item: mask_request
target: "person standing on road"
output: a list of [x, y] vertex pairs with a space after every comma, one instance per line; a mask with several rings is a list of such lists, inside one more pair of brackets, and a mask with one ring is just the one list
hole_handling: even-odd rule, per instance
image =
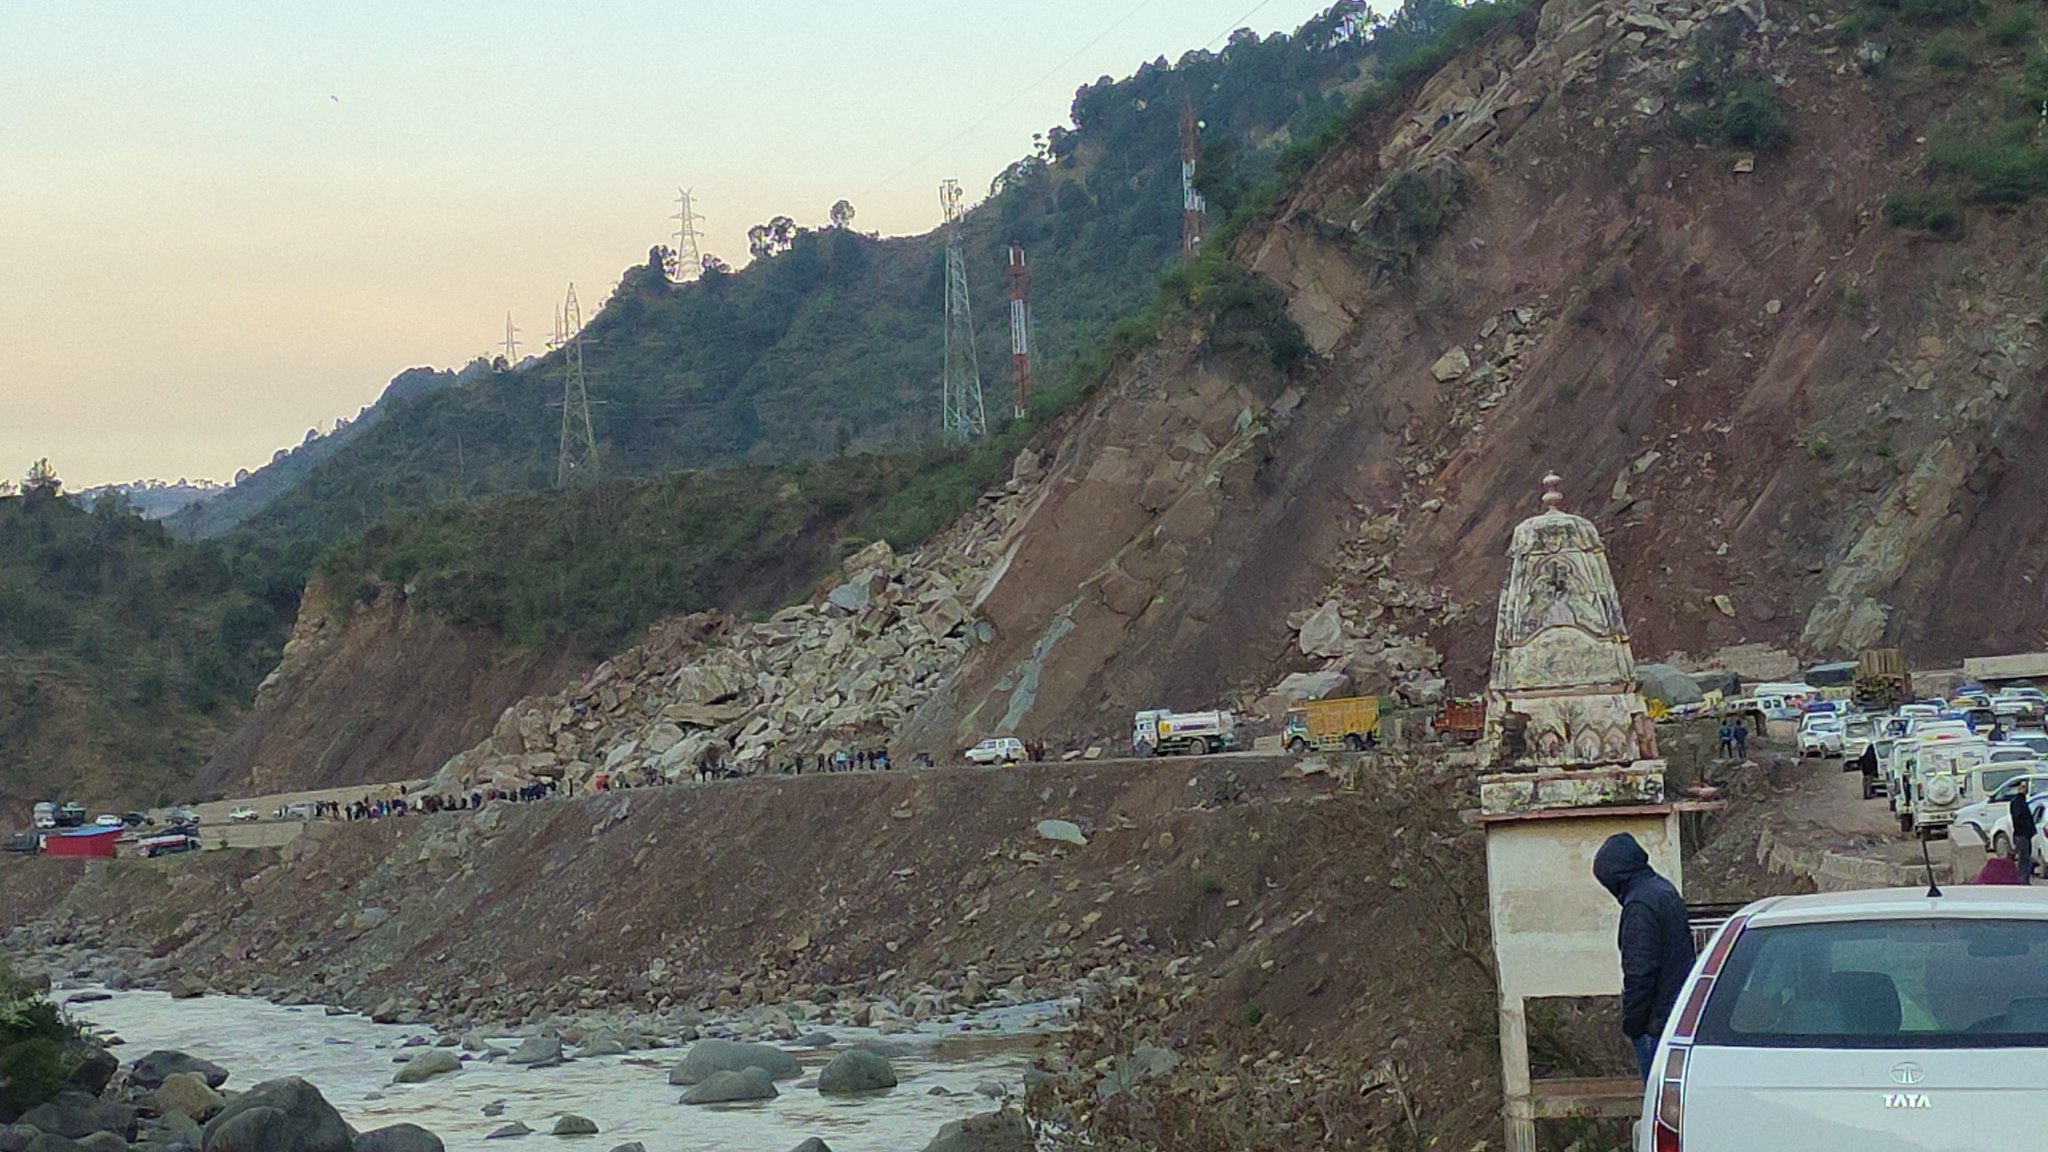
[[1622, 905], [1618, 941], [1623, 976], [1622, 1028], [1636, 1054], [1640, 1074], [1647, 1080], [1657, 1044], [1696, 955], [1688, 916], [1682, 898], [1674, 886], [1651, 867], [1647, 854], [1632, 834], [1618, 833], [1608, 838], [1595, 854], [1593, 876]]
[[1732, 726], [1735, 749], [1735, 756], [1739, 759], [1747, 759], [1748, 728], [1746, 724], [1738, 722]]
[[1719, 740], [1721, 757], [1725, 759], [1732, 757], [1734, 746], [1734, 724], [1725, 717], [1719, 729]]
[[2031, 884], [2033, 840], [2038, 830], [2031, 806], [2027, 788], [2023, 787], [2015, 791], [2010, 801], [2011, 836], [2016, 868], [2019, 874], [2019, 884]]

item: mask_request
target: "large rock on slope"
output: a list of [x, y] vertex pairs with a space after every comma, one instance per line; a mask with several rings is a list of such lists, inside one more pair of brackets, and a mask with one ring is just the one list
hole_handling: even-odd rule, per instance
[[[262, 1082], [228, 1102], [227, 1106], [205, 1126], [203, 1152], [352, 1152], [353, 1135], [341, 1116], [312, 1084], [295, 1076]], [[239, 1119], [252, 1113], [265, 1113], [247, 1121]]]
[[713, 1038], [698, 1041], [672, 1071], [668, 1081], [673, 1085], [696, 1085], [717, 1073], [738, 1071], [750, 1067], [759, 1068], [772, 1079], [792, 1079], [801, 1075], [801, 1067], [794, 1056], [773, 1045], [741, 1042]]
[[189, 1072], [200, 1076], [209, 1087], [218, 1089], [229, 1077], [228, 1071], [216, 1064], [174, 1050], [156, 1050], [138, 1059], [130, 1068], [129, 1077], [132, 1083], [142, 1088], [153, 1089], [160, 1087], [166, 1076], [176, 1072]]
[[723, 1071], [714, 1073], [701, 1082], [690, 1087], [681, 1097], [681, 1103], [694, 1105], [699, 1104], [724, 1103], [771, 1099], [779, 1094], [767, 1072], [758, 1067], [750, 1066], [737, 1071]]
[[889, 1060], [878, 1054], [853, 1048], [838, 1054], [819, 1075], [818, 1092], [825, 1094], [852, 1094], [882, 1090], [897, 1086], [898, 1081]]

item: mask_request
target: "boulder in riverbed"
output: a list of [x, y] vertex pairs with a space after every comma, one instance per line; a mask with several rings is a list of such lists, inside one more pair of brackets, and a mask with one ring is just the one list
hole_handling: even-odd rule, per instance
[[595, 1122], [585, 1117], [571, 1113], [563, 1113], [558, 1118], [552, 1129], [551, 1134], [557, 1136], [575, 1136], [596, 1135], [601, 1130]]
[[635, 1141], [616, 1146], [610, 1152], [648, 1152], [642, 1142]]
[[[131, 1145], [112, 1132], [98, 1132], [74, 1142], [64, 1142], [81, 1152], [131, 1152]], [[57, 1137], [44, 1136], [29, 1146], [30, 1152], [60, 1152], [48, 1142], [62, 1140]], [[60, 1151], [69, 1152], [69, 1148]]]
[[517, 1065], [552, 1065], [562, 1061], [562, 1042], [557, 1036], [541, 1035], [527, 1038], [508, 1058], [506, 1062]]
[[188, 1072], [200, 1076], [209, 1088], [219, 1088], [229, 1077], [228, 1071], [216, 1064], [172, 1050], [156, 1050], [142, 1057], [130, 1067], [129, 1080], [140, 1087], [153, 1090], [161, 1085], [165, 1077], [174, 1072]]
[[401, 1068], [392, 1081], [399, 1084], [413, 1084], [422, 1083], [437, 1076], [461, 1071], [462, 1063], [454, 1052], [437, 1047], [419, 1052]]
[[77, 1140], [97, 1132], [112, 1132], [126, 1140], [133, 1140], [138, 1129], [134, 1108], [75, 1091], [62, 1091], [53, 1099], [23, 1113], [19, 1122], [47, 1134]]
[[0, 1128], [0, 1152], [23, 1152], [41, 1133], [37, 1130], [26, 1125], [12, 1124]]
[[153, 1095], [153, 1103], [160, 1114], [174, 1111], [182, 1113], [197, 1122], [203, 1123], [211, 1118], [225, 1106], [226, 1100], [195, 1073], [177, 1072], [166, 1076]]
[[119, 1060], [98, 1044], [80, 1041], [66, 1044], [67, 1055], [79, 1062], [67, 1080], [68, 1084], [90, 1095], [101, 1095], [119, 1069]]
[[762, 1069], [772, 1080], [796, 1078], [801, 1075], [801, 1068], [795, 1057], [774, 1045], [714, 1039], [696, 1041], [684, 1058], [671, 1072], [669, 1082], [673, 1085], [693, 1085], [703, 1082], [716, 1073], [738, 1071], [750, 1067]]
[[878, 1054], [858, 1049], [852, 1049], [839, 1053], [819, 1075], [817, 1089], [822, 1094], [854, 1094], [894, 1088], [899, 1082], [888, 1059]]
[[820, 1138], [811, 1136], [795, 1147], [791, 1152], [831, 1152], [830, 1147]]
[[965, 1119], [947, 1123], [925, 1147], [924, 1152], [1032, 1152], [1033, 1139], [1029, 1123], [1017, 1112], [1006, 1109], [1000, 1111], [980, 1114]]
[[444, 1142], [433, 1133], [415, 1124], [401, 1123], [363, 1133], [355, 1138], [352, 1152], [444, 1152]]
[[[312, 1084], [296, 1076], [261, 1082], [233, 1099], [204, 1127], [204, 1152], [352, 1152], [353, 1134], [340, 1115]], [[266, 1113], [249, 1121], [241, 1118], [252, 1113]]]
[[485, 1139], [506, 1139], [522, 1137], [531, 1133], [532, 1129], [522, 1122], [516, 1120], [497, 1129], [487, 1135]]
[[704, 1104], [737, 1102], [772, 1099], [779, 1095], [767, 1071], [755, 1066], [749, 1066], [740, 1070], [716, 1072], [690, 1087], [682, 1096], [680, 1102], [686, 1104]]

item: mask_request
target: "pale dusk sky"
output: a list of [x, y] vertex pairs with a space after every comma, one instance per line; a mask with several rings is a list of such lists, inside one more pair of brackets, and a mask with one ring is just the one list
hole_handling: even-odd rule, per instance
[[0, 18], [0, 477], [48, 455], [70, 487], [147, 477], [224, 479], [373, 401], [390, 377], [410, 365], [453, 367], [498, 350], [508, 310], [522, 330], [522, 353], [539, 350], [569, 282], [589, 314], [626, 269], [672, 233], [677, 186], [694, 189], [709, 252], [742, 263], [746, 228], [779, 213], [816, 226], [842, 196], [857, 207], [856, 228], [895, 236], [935, 226], [938, 181], [955, 176], [978, 199], [995, 173], [1030, 149], [1032, 133], [1064, 122], [1076, 86], [1223, 41], [1234, 27], [1291, 31], [1331, 0], [989, 0], [749, 3], [732, 0], [380, 0], [319, 4], [293, 0], [5, 0]]

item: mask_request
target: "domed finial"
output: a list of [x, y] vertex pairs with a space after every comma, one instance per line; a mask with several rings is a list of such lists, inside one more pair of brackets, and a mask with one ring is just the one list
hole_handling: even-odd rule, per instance
[[1564, 499], [1561, 492], [1562, 478], [1553, 472], [1545, 476], [1542, 481], [1545, 490], [1541, 500], [1547, 509], [1554, 511], [1560, 508]]

